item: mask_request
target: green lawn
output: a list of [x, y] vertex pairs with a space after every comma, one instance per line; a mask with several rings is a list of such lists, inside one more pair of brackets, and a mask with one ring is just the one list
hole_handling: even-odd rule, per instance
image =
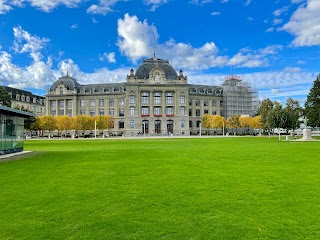
[[0, 162], [0, 239], [162, 239], [320, 239], [320, 142], [289, 142], [261, 137], [242, 138], [209, 138], [114, 140], [34, 140], [25, 142], [25, 150], [37, 151], [27, 156], [19, 157], [16, 161]]

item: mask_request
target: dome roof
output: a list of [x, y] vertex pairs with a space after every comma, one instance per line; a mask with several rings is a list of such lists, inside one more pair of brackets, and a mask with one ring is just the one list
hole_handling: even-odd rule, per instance
[[140, 65], [136, 71], [136, 74], [135, 74], [138, 79], [147, 79], [149, 78], [149, 74], [152, 70], [153, 69], [157, 67], [161, 69], [165, 74], [165, 78], [169, 80], [176, 80], [178, 76], [177, 73], [171, 65], [170, 65], [168, 60], [159, 59], [155, 57], [154, 58], [143, 60], [142, 64]]
[[76, 81], [77, 80], [71, 77], [67, 74], [66, 76], [61, 77], [51, 85], [50, 90], [51, 91], [55, 91], [56, 87], [60, 84], [64, 84], [67, 88], [69, 90], [73, 90], [77, 87], [81, 85]]

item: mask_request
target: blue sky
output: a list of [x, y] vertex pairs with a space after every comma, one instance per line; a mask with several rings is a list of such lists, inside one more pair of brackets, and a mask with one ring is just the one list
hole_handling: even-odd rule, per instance
[[240, 76], [245, 81], [249, 82], [258, 90], [260, 99], [270, 98], [284, 103], [288, 97], [296, 99], [303, 104], [316, 77], [320, 71], [320, 0], [308, 0], [180, 0], [0, 0], [0, 84], [30, 90], [37, 94], [44, 95], [52, 83], [67, 72], [82, 84], [124, 82], [131, 68], [136, 69], [143, 59], [152, 57], [155, 49], [157, 57], [169, 60], [172, 66], [178, 71], [182, 68], [190, 83], [209, 85], [220, 85], [225, 77], [233, 73]]

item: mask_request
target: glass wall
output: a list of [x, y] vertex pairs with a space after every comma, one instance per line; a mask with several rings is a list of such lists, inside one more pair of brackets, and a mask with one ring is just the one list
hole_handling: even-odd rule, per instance
[[7, 115], [1, 113], [0, 116], [0, 155], [10, 153], [23, 151], [24, 135], [24, 118], [22, 117]]

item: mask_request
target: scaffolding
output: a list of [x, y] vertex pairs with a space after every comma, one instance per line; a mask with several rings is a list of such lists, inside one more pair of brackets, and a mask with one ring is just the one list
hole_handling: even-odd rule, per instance
[[258, 107], [258, 94], [256, 90], [252, 88], [250, 84], [245, 82], [238, 76], [231, 75], [231, 76], [225, 78], [223, 85], [222, 83], [223, 89], [223, 116], [227, 119], [233, 115], [246, 116], [253, 116], [256, 114]]

